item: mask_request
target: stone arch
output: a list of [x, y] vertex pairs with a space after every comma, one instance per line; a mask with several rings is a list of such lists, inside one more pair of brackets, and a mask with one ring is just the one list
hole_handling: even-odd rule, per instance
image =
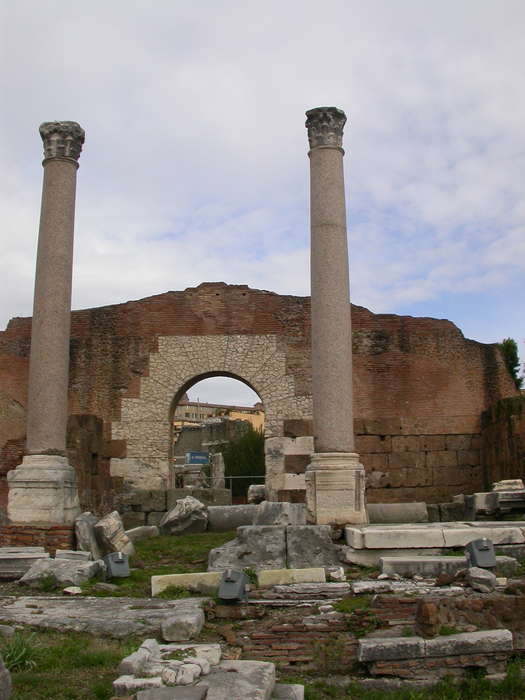
[[241, 377], [237, 376], [230, 372], [208, 372], [204, 374], [197, 376], [190, 380], [180, 388], [173, 398], [172, 403], [170, 407], [168, 419], [171, 424], [173, 422], [175, 410], [181, 399], [184, 394], [201, 381], [214, 377], [227, 377], [241, 382], [257, 393], [255, 388], [246, 380]]
[[112, 424], [112, 439], [127, 441], [127, 458], [111, 460], [111, 474], [129, 480], [129, 489], [146, 488], [166, 488], [170, 486], [170, 459], [171, 419], [176, 404], [186, 389], [202, 379], [212, 376], [229, 376], [245, 383], [256, 392], [264, 406], [265, 422], [266, 481], [270, 497], [277, 500], [280, 490], [304, 490], [304, 476], [294, 473], [286, 474], [286, 455], [301, 455], [304, 462], [313, 450], [312, 438], [306, 436], [297, 438], [285, 436], [285, 420], [307, 419], [311, 414], [311, 396], [296, 396], [294, 375], [287, 370], [286, 353], [279, 345], [279, 339], [275, 334], [255, 335], [159, 336], [157, 350], [150, 354], [148, 370], [141, 377], [138, 398], [121, 398], [121, 419]]

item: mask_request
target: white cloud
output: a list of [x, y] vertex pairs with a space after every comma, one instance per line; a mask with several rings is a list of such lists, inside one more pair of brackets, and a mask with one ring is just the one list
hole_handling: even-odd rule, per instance
[[[521, 0], [495, 3], [489, 0], [396, 0], [335, 0], [328, 10], [320, 0], [191, 2], [115, 0], [111, 3], [57, 0], [37, 3], [20, 0], [2, 5], [2, 158], [0, 167], [3, 232], [0, 241], [0, 328], [13, 315], [30, 313], [41, 179], [39, 122], [52, 119], [76, 119], [86, 130], [86, 143], [80, 160], [73, 302], [82, 307], [118, 302], [216, 279], [297, 294], [308, 294], [308, 168], [304, 110], [322, 104], [334, 104], [346, 110], [345, 165], [353, 300], [376, 311], [450, 313], [467, 334], [474, 327], [482, 340], [503, 335], [525, 336], [519, 315], [504, 302], [518, 289], [525, 270], [524, 129], [525, 18]], [[474, 320], [477, 307], [485, 325]], [[483, 313], [495, 304], [500, 313]]]

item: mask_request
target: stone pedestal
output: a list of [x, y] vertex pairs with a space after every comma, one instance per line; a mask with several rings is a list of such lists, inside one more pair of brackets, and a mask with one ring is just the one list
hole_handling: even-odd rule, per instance
[[26, 455], [21, 466], [7, 473], [9, 491], [8, 516], [13, 523], [52, 523], [73, 524], [75, 519], [80, 513], [77, 476], [74, 470], [68, 463], [68, 458], [55, 455]]
[[312, 382], [314, 453], [305, 474], [308, 520], [313, 523], [339, 525], [349, 523], [362, 524], [367, 522], [364, 471], [354, 450], [353, 415], [352, 354], [351, 312], [349, 290], [349, 275], [342, 143], [343, 129], [346, 119], [345, 113], [334, 107], [322, 107], [308, 111], [306, 124], [310, 146], [311, 218], [311, 325], [312, 347]]
[[8, 475], [9, 490], [8, 517], [15, 523], [43, 522], [69, 524], [80, 512], [76, 474], [67, 461], [66, 437], [73, 242], [77, 163], [84, 140], [84, 130], [76, 122], [53, 122], [41, 124], [40, 131], [44, 146], [44, 174], [33, 309], [28, 393], [27, 454], [20, 466]]
[[356, 453], [320, 453], [311, 455], [311, 461], [307, 468], [306, 481], [307, 522], [314, 524], [321, 525], [367, 524], [368, 520], [364, 497], [365, 489], [365, 471]]

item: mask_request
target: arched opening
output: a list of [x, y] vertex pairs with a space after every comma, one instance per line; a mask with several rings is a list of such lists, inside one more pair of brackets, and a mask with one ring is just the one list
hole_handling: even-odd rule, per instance
[[247, 491], [250, 484], [264, 484], [265, 478], [264, 447], [264, 408], [260, 397], [251, 384], [241, 377], [225, 372], [211, 372], [195, 376], [178, 389], [171, 403], [169, 413], [171, 431], [170, 452], [174, 488], [205, 486], [230, 490], [232, 501], [237, 503], [246, 502]]

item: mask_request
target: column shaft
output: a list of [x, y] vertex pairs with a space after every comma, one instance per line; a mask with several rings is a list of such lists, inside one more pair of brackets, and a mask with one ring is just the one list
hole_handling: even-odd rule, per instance
[[73, 240], [77, 162], [69, 158], [57, 158], [44, 161], [44, 178], [35, 283], [34, 304], [32, 326], [29, 384], [27, 454], [49, 454], [66, 455], [67, 404], [69, 355]]
[[312, 390], [313, 398], [314, 449], [316, 453], [333, 452], [354, 452], [353, 421], [352, 350], [347, 237], [343, 166], [343, 153], [339, 148], [317, 147], [310, 151], [311, 191], [311, 305], [312, 343]]

